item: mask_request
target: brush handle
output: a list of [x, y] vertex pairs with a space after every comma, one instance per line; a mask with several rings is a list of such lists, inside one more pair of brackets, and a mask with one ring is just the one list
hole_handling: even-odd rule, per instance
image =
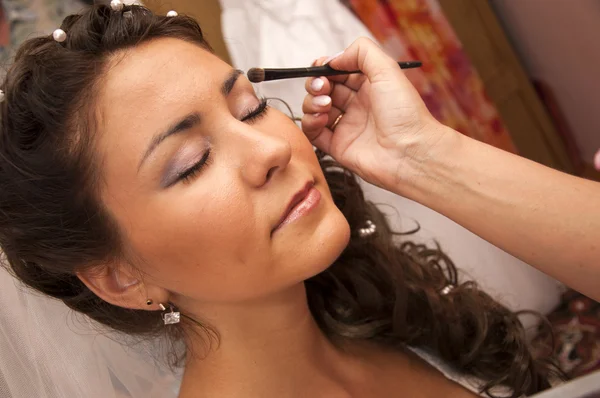
[[[264, 70], [265, 76], [264, 81], [284, 79], [292, 78], [309, 77], [329, 76], [350, 74], [363, 73], [359, 70], [351, 71], [342, 71], [334, 69], [328, 65], [324, 65], [322, 66], [295, 68], [287, 68], [275, 69], [265, 68]], [[408, 61], [406, 62], [397, 62], [401, 69], [416, 68], [422, 66], [422, 61]]]

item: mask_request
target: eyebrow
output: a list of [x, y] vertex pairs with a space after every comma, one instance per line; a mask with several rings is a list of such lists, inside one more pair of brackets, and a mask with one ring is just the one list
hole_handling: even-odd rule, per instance
[[244, 74], [245, 73], [241, 70], [237, 69], [232, 69], [234, 70], [231, 70], [228, 76], [222, 84], [221, 89], [223, 96], [227, 97], [231, 92], [234, 86], [240, 75]]
[[[167, 138], [173, 135], [187, 131], [201, 123], [201, 117], [199, 113], [192, 113], [187, 115], [183, 118], [170, 126], [163, 132], [154, 136], [140, 162], [138, 166], [138, 171], [140, 170], [145, 161], [156, 148]], [[221, 92], [223, 96], [227, 97], [233, 89], [240, 75], [244, 74], [244, 72], [238, 69], [234, 69], [229, 72], [227, 77], [221, 85]]]

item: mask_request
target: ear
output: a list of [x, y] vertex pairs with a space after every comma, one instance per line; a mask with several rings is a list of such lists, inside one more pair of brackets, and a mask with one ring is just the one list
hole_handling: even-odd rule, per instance
[[[155, 286], [145, 284], [141, 281], [139, 273], [128, 264], [111, 264], [97, 267], [76, 273], [79, 278], [92, 292], [105, 301], [109, 303], [120, 307], [139, 310], [150, 310], [154, 311], [159, 309], [159, 304], [168, 302], [168, 293], [165, 289]], [[152, 300], [152, 305], [147, 304], [148, 299]]]

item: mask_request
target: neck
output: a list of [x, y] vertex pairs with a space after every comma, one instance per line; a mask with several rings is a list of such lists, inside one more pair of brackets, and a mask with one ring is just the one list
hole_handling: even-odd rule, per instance
[[[271, 297], [242, 305], [213, 305], [193, 311], [214, 326], [219, 336], [219, 341], [211, 347], [205, 355], [192, 355], [186, 367], [181, 396], [188, 396], [185, 392], [193, 386], [194, 394], [198, 394], [198, 388], [210, 388], [212, 393], [219, 392], [221, 396], [248, 395], [263, 396], [290, 396], [290, 390], [302, 396], [309, 396], [306, 388], [319, 388], [321, 395], [326, 389], [343, 396], [344, 380], [350, 371], [349, 356], [330, 342], [318, 327], [308, 307], [304, 285], [300, 285]], [[192, 347], [205, 347], [204, 340], [192, 343]]]

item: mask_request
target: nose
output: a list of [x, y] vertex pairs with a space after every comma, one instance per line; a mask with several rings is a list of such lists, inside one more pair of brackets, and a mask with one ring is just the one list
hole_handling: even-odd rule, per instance
[[260, 130], [244, 124], [241, 131], [238, 130], [240, 140], [239, 145], [242, 160], [241, 171], [242, 178], [251, 185], [257, 187], [261, 187], [274, 177], [273, 176], [285, 170], [290, 162], [292, 155], [292, 149], [289, 140], [273, 132]]

